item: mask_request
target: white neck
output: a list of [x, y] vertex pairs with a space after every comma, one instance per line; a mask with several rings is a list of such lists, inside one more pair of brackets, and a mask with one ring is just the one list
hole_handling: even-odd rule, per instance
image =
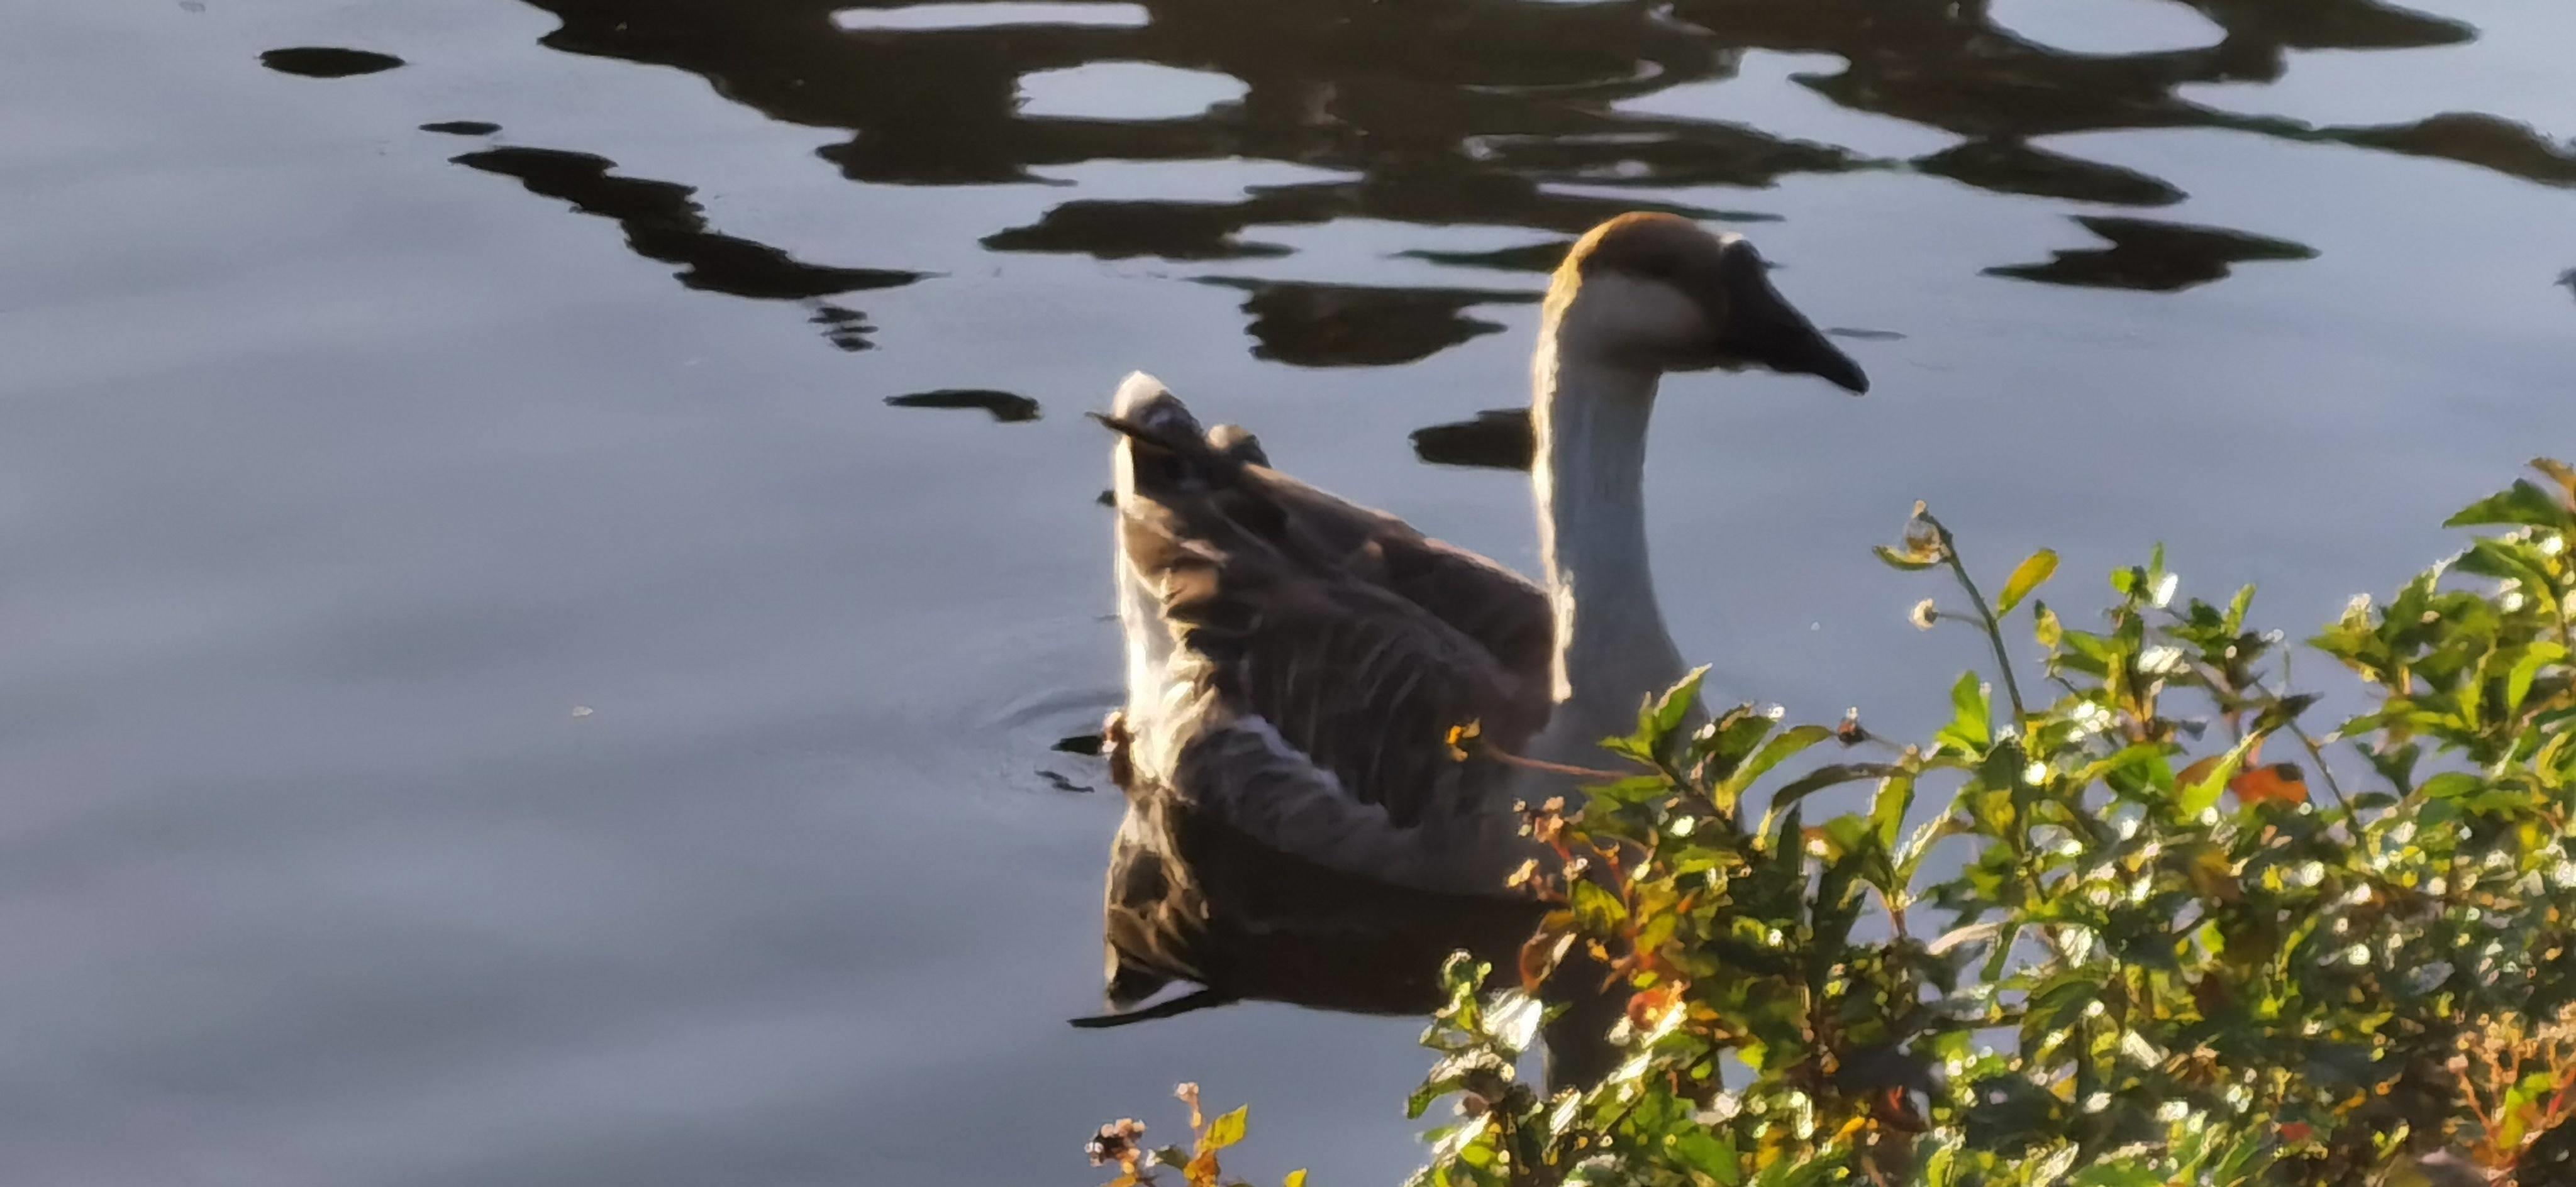
[[1687, 671], [1668, 633], [1654, 590], [1645, 531], [1642, 483], [1647, 433], [1660, 373], [1610, 361], [1552, 321], [1543, 328], [1534, 362], [1535, 485], [1542, 561], [1555, 616], [1554, 709], [1545, 733], [1532, 748], [1538, 757], [1599, 767], [1599, 740], [1631, 731], [1641, 699], [1676, 684]]

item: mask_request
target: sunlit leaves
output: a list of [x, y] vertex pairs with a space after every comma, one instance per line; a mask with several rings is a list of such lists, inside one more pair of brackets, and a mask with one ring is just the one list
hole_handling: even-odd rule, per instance
[[2058, 565], [2058, 556], [2054, 550], [2042, 548], [2022, 562], [2010, 575], [1996, 597], [1994, 607], [1996, 614], [2001, 615], [2009, 612], [2053, 575]]
[[1208, 1124], [1205, 1135], [1201, 1140], [1206, 1148], [1220, 1150], [1231, 1146], [1241, 1141], [1245, 1135], [1248, 1124], [1248, 1106], [1237, 1108], [1220, 1116]]
[[2456, 514], [2444, 523], [2448, 527], [2527, 525], [2562, 531], [2576, 530], [2576, 515], [2571, 515], [2564, 490], [2554, 493], [2526, 480], [2517, 482], [2507, 491], [2478, 502]]
[[[2576, 469], [2555, 465], [2454, 521], [2494, 530], [2384, 599], [2357, 599], [2312, 645], [2360, 679], [2360, 712], [2336, 724], [2305, 721], [2325, 701], [2290, 687], [2291, 646], [2253, 623], [2251, 586], [2214, 603], [2191, 597], [2161, 551], [2112, 575], [2113, 601], [2098, 615], [2035, 602], [2056, 554], [2033, 554], [1984, 601], [1948, 532], [1919, 505], [1887, 563], [1956, 584], [1937, 620], [1985, 631], [1997, 665], [2010, 663], [1999, 615], [2029, 605], [2049, 699], [2025, 703], [2005, 666], [1960, 677], [1927, 740], [1899, 747], [1857, 727], [1782, 726], [1777, 711], [1738, 705], [1700, 724], [1697, 677], [1645, 704], [1635, 734], [1609, 743], [1637, 772], [1540, 821], [1544, 836], [1583, 867], [1570, 875], [1533, 864], [1519, 883], [1547, 900], [1546, 917], [1502, 989], [1463, 957], [1443, 971], [1447, 1001], [1423, 1039], [1440, 1060], [1410, 1104], [1417, 1116], [1447, 1100], [1456, 1119], [1436, 1130], [1424, 1187], [1581, 1183], [1684, 1187], [1881, 1182], [1937, 1187], [2344, 1187], [2377, 1181], [2410, 1147], [2389, 1108], [2483, 1168], [2504, 1168], [2576, 1111], [2576, 1013], [2556, 1049], [2497, 1020], [2554, 1018], [2576, 998], [2576, 681], [2568, 606], [2576, 600]], [[1516, 1078], [1542, 1007], [1606, 995], [1617, 1066], [1607, 1078], [1544, 1096]], [[1847, 747], [1822, 764], [1809, 752], [1829, 735]], [[1896, 1083], [1871, 1066], [1918, 1069]]]
[[1952, 720], [1935, 737], [1942, 746], [1961, 754], [1983, 753], [1993, 742], [1990, 695], [1974, 671], [1962, 675], [1951, 690]]
[[1730, 806], [1739, 801], [1743, 791], [1757, 779], [1790, 758], [1812, 746], [1833, 736], [1833, 730], [1824, 726], [1802, 725], [1783, 732], [1771, 738], [1727, 775], [1716, 798], [1721, 805]]

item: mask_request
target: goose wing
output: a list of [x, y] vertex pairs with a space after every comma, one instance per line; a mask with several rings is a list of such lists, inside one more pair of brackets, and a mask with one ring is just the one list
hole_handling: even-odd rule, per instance
[[1229, 426], [1204, 434], [1185, 408], [1150, 378], [1135, 376], [1122, 388], [1110, 424], [1117, 429], [1118, 578], [1129, 653], [1130, 704], [1109, 728], [1111, 766], [1130, 803], [1113, 848], [1105, 896], [1110, 1004], [1123, 1010], [1177, 979], [1207, 986], [1167, 1010], [1254, 996], [1343, 1009], [1416, 1011], [1429, 1002], [1438, 958], [1462, 945], [1501, 960], [1529, 933], [1538, 904], [1507, 889], [1508, 872], [1534, 854], [1511, 804], [1507, 770], [1483, 757], [1459, 762], [1445, 743], [1450, 727], [1476, 720], [1495, 743], [1514, 749], [1544, 722], [1550, 614], [1538, 589], [1489, 561], [1426, 538], [1397, 519], [1334, 498], [1270, 469], [1257, 441]]
[[1527, 688], [1545, 689], [1552, 650], [1553, 618], [1545, 592], [1526, 578], [1482, 556], [1427, 537], [1395, 516], [1350, 503], [1270, 468], [1265, 463], [1245, 466], [1239, 480], [1251, 494], [1278, 510], [1278, 520], [1299, 551], [1321, 558], [1353, 579], [1373, 584], [1411, 603], [1482, 648], [1503, 671]]
[[1136, 595], [1128, 631], [1166, 631], [1173, 660], [1161, 675], [1163, 698], [1181, 697], [1241, 784], [1266, 784], [1281, 777], [1261, 754], [1329, 776], [1344, 801], [1380, 810], [1397, 829], [1481, 808], [1477, 794], [1496, 781], [1492, 769], [1458, 762], [1445, 742], [1450, 728], [1474, 721], [1502, 748], [1515, 749], [1545, 721], [1551, 613], [1537, 587], [1481, 557], [1429, 539], [1392, 517], [1344, 502], [1262, 465], [1258, 444], [1236, 429], [1203, 435], [1178, 400], [1142, 376], [1123, 388], [1111, 424], [1120, 430], [1120, 575]]

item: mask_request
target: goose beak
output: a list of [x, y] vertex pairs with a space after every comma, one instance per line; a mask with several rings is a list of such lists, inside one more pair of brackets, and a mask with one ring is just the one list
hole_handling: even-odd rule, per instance
[[1782, 373], [1819, 376], [1856, 395], [1868, 392], [1870, 381], [1858, 364], [1785, 304], [1779, 307], [1796, 323], [1767, 328], [1757, 337], [1729, 342], [1730, 352], [1751, 362]]
[[1749, 244], [1738, 238], [1727, 243], [1718, 273], [1722, 290], [1711, 304], [1719, 312], [1719, 351], [1728, 357], [1783, 373], [1816, 375], [1854, 394], [1866, 393], [1870, 382], [1858, 364], [1829, 340], [1771, 284], [1766, 266]]

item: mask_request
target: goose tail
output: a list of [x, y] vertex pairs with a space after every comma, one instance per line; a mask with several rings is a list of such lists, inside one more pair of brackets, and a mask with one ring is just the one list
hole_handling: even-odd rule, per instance
[[1204, 988], [1149, 1006], [1119, 1013], [1083, 1017], [1068, 1020], [1071, 1026], [1086, 1029], [1106, 1029], [1177, 1016], [1199, 1010], [1232, 1004], [1236, 999], [1219, 991]]
[[1122, 436], [1116, 452], [1117, 501], [1124, 504], [1138, 497], [1157, 500], [1226, 485], [1244, 465], [1267, 465], [1267, 458], [1257, 437], [1236, 425], [1220, 425], [1204, 430], [1185, 404], [1154, 376], [1135, 371], [1118, 387], [1108, 414], [1093, 414], [1100, 422]]

